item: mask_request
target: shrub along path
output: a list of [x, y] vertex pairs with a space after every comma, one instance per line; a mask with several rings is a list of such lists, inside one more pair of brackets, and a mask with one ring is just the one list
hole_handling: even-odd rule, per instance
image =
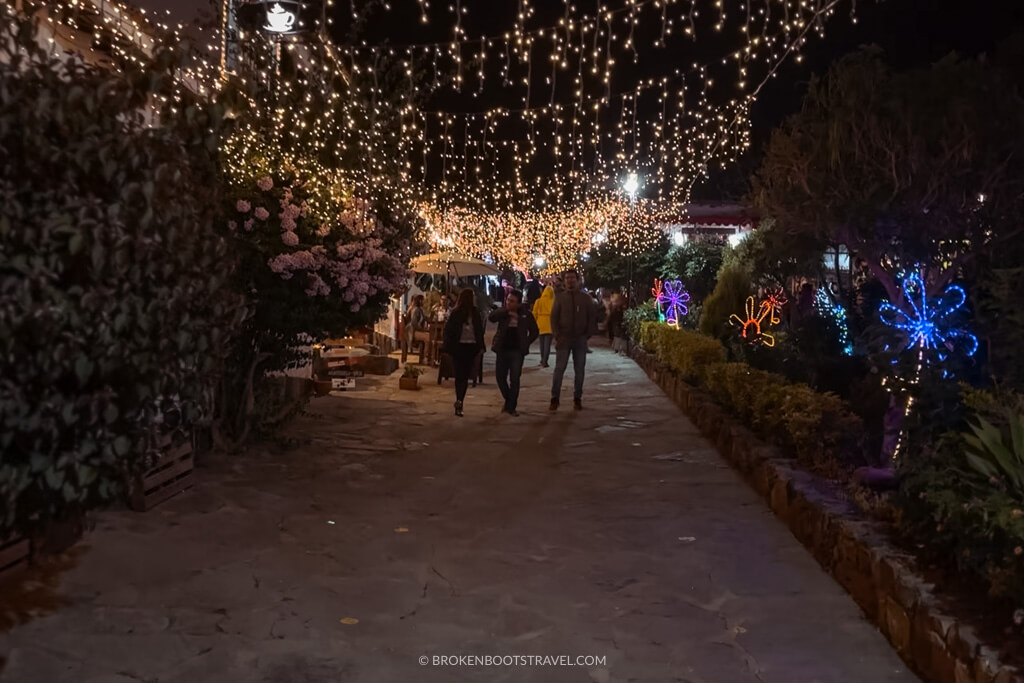
[[[489, 365], [484, 386], [469, 390], [465, 419], [451, 418], [452, 382], [438, 389], [432, 372], [421, 378], [423, 392], [398, 392], [396, 377], [383, 380], [377, 390], [317, 399], [289, 431], [299, 444], [291, 449], [256, 448], [242, 456], [215, 456], [201, 468], [197, 488], [144, 515], [121, 510], [102, 513], [75, 567], [64, 573], [50, 611], [0, 637], [3, 683], [255, 682], [622, 681], [716, 683], [908, 682], [917, 680], [843, 592], [633, 362], [598, 348], [589, 358], [585, 411], [575, 414], [568, 394], [556, 415], [546, 411], [550, 374], [529, 357], [519, 419], [498, 415], [499, 400]], [[423, 666], [418, 658], [444, 655], [536, 655], [605, 657], [605, 666]]]

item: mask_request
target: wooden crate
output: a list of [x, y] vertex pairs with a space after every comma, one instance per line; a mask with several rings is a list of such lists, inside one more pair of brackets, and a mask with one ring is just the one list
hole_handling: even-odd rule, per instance
[[0, 544], [0, 576], [15, 572], [27, 566], [31, 553], [31, 545], [29, 539], [19, 536], [3, 540]]
[[135, 481], [132, 487], [130, 505], [135, 511], [146, 511], [192, 486], [194, 482], [194, 456], [192, 444], [188, 441], [175, 448], [170, 447], [169, 439], [166, 445], [168, 449], [155, 466]]

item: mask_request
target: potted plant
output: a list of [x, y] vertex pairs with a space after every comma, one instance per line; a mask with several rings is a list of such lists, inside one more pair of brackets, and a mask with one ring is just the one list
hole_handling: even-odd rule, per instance
[[402, 375], [399, 380], [400, 389], [414, 390], [418, 390], [418, 378], [425, 370], [412, 365], [407, 365], [404, 370]]

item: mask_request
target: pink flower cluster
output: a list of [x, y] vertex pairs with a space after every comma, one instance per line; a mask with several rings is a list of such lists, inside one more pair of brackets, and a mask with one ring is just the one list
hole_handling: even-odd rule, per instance
[[269, 260], [268, 264], [272, 271], [281, 275], [282, 279], [291, 279], [296, 271], [317, 271], [324, 261], [320, 255], [307, 250], [280, 254]]
[[[382, 292], [400, 291], [408, 274], [401, 260], [392, 256], [382, 249], [381, 239], [368, 239], [361, 241], [340, 245], [332, 252], [320, 247], [279, 255], [267, 262], [271, 270], [287, 280], [299, 273], [305, 274], [307, 279], [306, 293], [311, 296], [327, 296], [335, 287], [353, 312], [357, 311], [372, 297]], [[373, 271], [384, 275], [370, 273], [371, 267]]]
[[236, 206], [237, 211], [241, 213], [247, 213], [251, 210], [251, 206], [250, 202], [241, 199], [237, 201]]
[[339, 217], [341, 224], [352, 234], [356, 236], [368, 236], [377, 231], [380, 225], [372, 211], [372, 205], [368, 201], [354, 197], [344, 203], [343, 210]]
[[272, 179], [268, 176], [262, 178], [257, 181], [257, 185], [260, 190], [265, 192], [271, 190], [273, 187], [273, 183]]
[[304, 292], [311, 297], [320, 296], [326, 296], [330, 294], [332, 288], [317, 274], [311, 274], [309, 280], [309, 285]]
[[296, 219], [301, 216], [302, 211], [301, 207], [282, 199], [281, 202], [282, 211], [279, 215], [282, 229], [286, 231], [294, 231], [297, 226]]

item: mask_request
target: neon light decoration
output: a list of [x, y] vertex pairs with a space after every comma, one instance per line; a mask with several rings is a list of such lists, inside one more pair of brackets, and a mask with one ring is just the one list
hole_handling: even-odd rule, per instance
[[845, 355], [852, 355], [853, 347], [849, 332], [849, 322], [845, 308], [841, 304], [832, 302], [824, 286], [817, 288], [815, 296], [815, 308], [820, 316], [831, 317], [835, 322], [839, 331], [839, 340]]
[[746, 320], [734, 314], [730, 318], [731, 323], [741, 328], [741, 335], [747, 342], [752, 344], [761, 343], [768, 347], [773, 347], [775, 343], [774, 335], [762, 330], [762, 325], [767, 317], [771, 315], [771, 305], [766, 301], [762, 301], [755, 314], [755, 298], [751, 295], [746, 302]]
[[681, 281], [677, 280], [664, 282], [657, 279], [651, 293], [655, 296], [659, 311], [661, 316], [661, 307], [665, 306], [663, 319], [671, 325], [678, 327], [680, 318], [688, 315], [688, 308], [686, 304], [690, 301], [690, 295], [685, 290]]
[[665, 322], [665, 317], [661, 309], [661, 304], [663, 297], [664, 288], [663, 287], [663, 281], [655, 277], [654, 286], [651, 291], [653, 296], [655, 299], [656, 306], [658, 313], [660, 322]]
[[765, 302], [769, 304], [770, 308], [770, 320], [771, 324], [776, 325], [781, 322], [781, 315], [783, 308], [788, 301], [783, 287], [777, 286], [766, 291], [766, 295]]
[[917, 272], [904, 277], [900, 283], [904, 299], [909, 305], [912, 312], [897, 307], [889, 302], [882, 302], [879, 308], [882, 322], [905, 333], [908, 337], [907, 348], [917, 348], [921, 352], [931, 349], [938, 351], [939, 360], [945, 360], [948, 354], [960, 347], [969, 358], [977, 351], [978, 343], [976, 336], [964, 330], [951, 327], [947, 319], [965, 304], [967, 298], [964, 289], [956, 285], [949, 285], [939, 297], [929, 300], [922, 277]]

